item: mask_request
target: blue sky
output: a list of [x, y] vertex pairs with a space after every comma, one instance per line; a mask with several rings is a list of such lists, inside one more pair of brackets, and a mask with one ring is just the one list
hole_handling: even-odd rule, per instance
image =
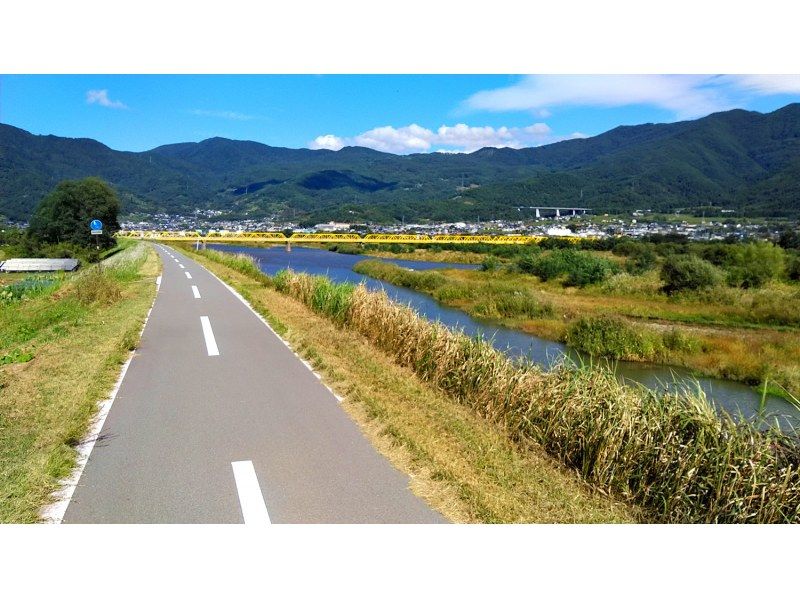
[[487, 145], [517, 147], [540, 145], [572, 137], [595, 135], [619, 125], [694, 119], [716, 111], [737, 108], [768, 112], [800, 99], [800, 76], [606, 75], [534, 76], [473, 75], [322, 75], [4, 75], [0, 77], [0, 121], [39, 134], [93, 138], [117, 150], [141, 151], [165, 144], [206, 139], [213, 136], [252, 140], [276, 146], [338, 149], [345, 145], [362, 145], [396, 153], [427, 151], [471, 151]]

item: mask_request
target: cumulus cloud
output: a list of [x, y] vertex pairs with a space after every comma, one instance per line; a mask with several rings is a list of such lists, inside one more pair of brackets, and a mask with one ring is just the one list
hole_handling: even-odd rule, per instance
[[195, 109], [188, 111], [193, 115], [198, 116], [220, 118], [231, 120], [245, 121], [254, 119], [255, 116], [234, 111], [218, 110], [211, 110]]
[[119, 101], [114, 101], [109, 98], [107, 89], [103, 89], [101, 90], [89, 90], [86, 94], [86, 101], [90, 104], [97, 104], [104, 107], [119, 109], [123, 109], [128, 107], [123, 102]]
[[428, 152], [433, 150], [443, 152], [471, 152], [484, 147], [506, 147], [519, 148], [554, 141], [550, 127], [544, 123], [538, 123], [525, 127], [503, 127], [496, 128], [489, 126], [477, 127], [460, 123], [453, 126], [442, 125], [435, 131], [414, 124], [397, 128], [390, 126], [384, 126], [375, 128], [350, 138], [340, 137], [330, 134], [319, 136], [309, 144], [309, 148], [338, 150], [345, 146], [362, 146], [385, 152], [400, 154]]
[[767, 95], [800, 93], [800, 76], [796, 75], [655, 75], [537, 75], [525, 77], [515, 84], [507, 87], [477, 92], [463, 102], [463, 108], [474, 111], [504, 112], [509, 111], [527, 111], [542, 119], [553, 109], [566, 106], [618, 107], [633, 105], [647, 105], [670, 111], [679, 119], [697, 118], [715, 112], [741, 106], [748, 95]]
[[312, 149], [326, 149], [336, 151], [345, 146], [345, 141], [341, 138], [331, 134], [318, 136], [308, 145]]

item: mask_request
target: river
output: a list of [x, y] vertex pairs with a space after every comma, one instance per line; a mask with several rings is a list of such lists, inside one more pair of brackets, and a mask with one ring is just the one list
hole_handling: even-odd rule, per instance
[[[477, 320], [460, 310], [443, 306], [429, 296], [355, 273], [352, 266], [368, 256], [341, 254], [325, 250], [297, 247], [288, 253], [283, 246], [261, 247], [230, 246], [222, 244], [210, 244], [210, 248], [226, 252], [248, 254], [257, 260], [263, 272], [272, 275], [282, 269], [290, 268], [295, 271], [327, 276], [337, 282], [363, 283], [371, 290], [384, 290], [390, 298], [399, 303], [409, 305], [421, 315], [433, 321], [437, 320], [450, 328], [462, 330], [465, 334], [490, 339], [495, 347], [514, 357], [525, 357], [546, 368], [567, 355], [574, 360], [582, 357], [562, 343], [548, 340], [523, 332]], [[761, 394], [750, 387], [737, 382], [695, 375], [683, 368], [619, 361], [611, 364], [618, 378], [627, 384], [640, 384], [650, 389], [661, 390], [690, 387], [695, 389], [699, 387], [716, 408], [750, 419], [761, 417], [763, 426], [776, 423], [786, 430], [799, 424], [797, 409], [785, 400], [769, 396], [761, 413]], [[416, 270], [452, 268], [469, 269], [478, 266], [462, 264], [414, 261], [399, 259], [384, 259], [399, 266]]]

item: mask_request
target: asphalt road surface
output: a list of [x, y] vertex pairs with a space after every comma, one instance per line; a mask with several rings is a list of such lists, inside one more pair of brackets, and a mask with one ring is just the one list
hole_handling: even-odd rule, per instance
[[141, 340], [66, 511], [64, 523], [444, 523], [444, 518], [408, 490], [408, 479], [377, 452], [339, 405], [337, 399], [251, 310], [202, 266], [175, 251], [157, 246], [164, 265], [159, 292]]

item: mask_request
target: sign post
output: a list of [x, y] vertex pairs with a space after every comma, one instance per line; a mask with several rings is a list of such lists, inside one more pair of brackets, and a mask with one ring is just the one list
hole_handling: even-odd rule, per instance
[[[90, 222], [90, 233], [93, 235], [102, 235], [103, 231], [103, 223], [99, 220], [95, 219]], [[99, 250], [99, 240], [96, 240], [96, 249]]]

